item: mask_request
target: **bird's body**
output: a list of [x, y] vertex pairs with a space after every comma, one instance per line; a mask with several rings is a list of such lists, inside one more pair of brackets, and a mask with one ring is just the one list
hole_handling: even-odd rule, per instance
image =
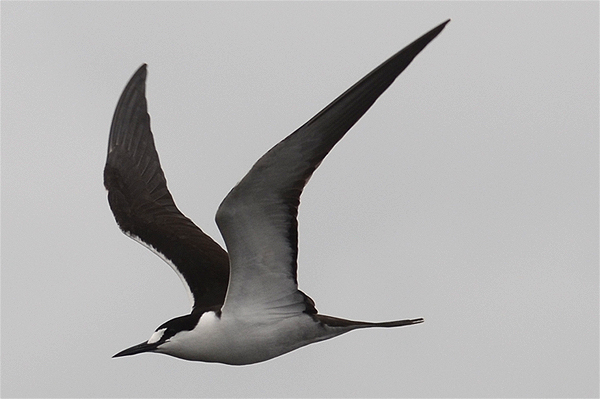
[[164, 352], [174, 356], [189, 360], [199, 360], [207, 362], [218, 362], [236, 365], [250, 364], [265, 361], [310, 343], [323, 340], [340, 334], [345, 331], [335, 331], [304, 313], [300, 313], [286, 318], [265, 318], [263, 314], [249, 315], [234, 315], [223, 313], [220, 318], [215, 312], [210, 311], [203, 314], [194, 330], [181, 333], [180, 339], [174, 342], [166, 342], [162, 348], [158, 348], [157, 352]]
[[224, 199], [217, 212], [216, 220], [229, 252], [224, 250], [178, 210], [167, 188], [152, 135], [145, 96], [146, 64], [139, 68], [124, 90], [114, 114], [104, 175], [110, 206], [121, 229], [128, 235], [153, 250], [175, 270], [188, 290], [192, 303], [192, 313], [168, 321], [159, 327], [149, 340], [118, 353], [115, 357], [151, 352], [168, 354], [182, 359], [240, 365], [265, 361], [308, 344], [328, 339], [358, 328], [403, 326], [421, 323], [424, 319], [410, 319], [376, 323], [347, 320], [319, 314], [312, 299], [297, 288], [297, 214], [301, 192], [312, 174], [333, 147], [428, 43], [437, 36], [448, 22], [447, 20], [390, 58], [349, 89], [314, 117], [266, 153]]
[[[164, 353], [187, 360], [224, 363], [234, 365], [250, 364], [264, 361], [281, 355], [308, 344], [332, 338], [357, 328], [402, 326], [419, 323], [422, 319], [377, 323], [357, 322], [320, 315], [311, 315], [301, 312], [285, 317], [263, 313], [248, 314], [222, 313], [215, 311], [207, 311], [202, 313], [195, 327], [191, 330], [179, 331], [177, 340], [167, 341], [152, 351], [159, 353]], [[141, 344], [144, 350], [162, 338], [165, 330], [159, 328], [148, 342]]]

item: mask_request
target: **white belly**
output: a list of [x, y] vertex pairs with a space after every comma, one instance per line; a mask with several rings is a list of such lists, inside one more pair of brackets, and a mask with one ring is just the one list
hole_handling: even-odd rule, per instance
[[223, 315], [220, 319], [212, 312], [208, 312], [201, 317], [200, 321], [194, 330], [181, 332], [158, 348], [157, 352], [171, 355], [182, 359], [209, 362], [219, 362], [234, 365], [250, 364], [265, 361], [311, 343], [334, 337], [346, 331], [334, 331], [318, 322], [308, 315], [303, 313], [282, 319], [278, 318], [265, 319], [259, 315], [239, 317]]

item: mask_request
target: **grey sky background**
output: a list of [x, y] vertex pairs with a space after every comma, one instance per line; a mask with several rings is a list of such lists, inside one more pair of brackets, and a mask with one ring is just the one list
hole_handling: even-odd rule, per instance
[[[456, 397], [598, 396], [598, 2], [386, 2], [286, 3], [2, 2], [2, 397], [245, 396]], [[423, 317], [426, 323], [408, 328], [359, 331], [301, 349], [261, 364], [241, 367], [189, 362], [154, 354], [112, 359], [114, 353], [145, 340], [164, 321], [190, 311], [187, 296], [177, 276], [157, 257], [119, 232], [108, 206], [102, 180], [109, 127], [116, 102], [128, 79], [143, 62], [149, 65], [147, 94], [155, 139], [169, 186], [180, 209], [222, 244], [213, 216], [221, 200], [261, 155], [385, 59], [447, 18], [453, 19], [327, 157], [306, 188], [300, 209], [299, 283], [323, 314], [370, 321]]]

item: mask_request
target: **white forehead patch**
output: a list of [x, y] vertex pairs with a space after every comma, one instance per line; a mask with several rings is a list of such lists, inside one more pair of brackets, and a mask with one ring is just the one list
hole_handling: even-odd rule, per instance
[[165, 330], [166, 331], [166, 327], [155, 332], [146, 343], [151, 344], [157, 342], [161, 339], [164, 334]]

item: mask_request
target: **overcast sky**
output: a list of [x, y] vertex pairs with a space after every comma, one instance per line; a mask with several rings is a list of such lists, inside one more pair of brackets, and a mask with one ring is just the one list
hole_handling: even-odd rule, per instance
[[[325, 396], [456, 397], [598, 396], [598, 2], [388, 2], [284, 3], [2, 2], [2, 396], [45, 397]], [[125, 83], [142, 63], [148, 63], [148, 101], [156, 144], [170, 189], [180, 209], [221, 244], [213, 216], [222, 198], [262, 154], [388, 57], [447, 18], [453, 21], [416, 59], [327, 157], [304, 192], [299, 219], [299, 287], [314, 299], [321, 314], [371, 321], [424, 317], [426, 323], [405, 328], [362, 330], [306, 347], [261, 364], [240, 367], [190, 362], [152, 353], [112, 360], [114, 353], [145, 340], [162, 322], [190, 311], [187, 295], [176, 275], [160, 259], [119, 232], [107, 203], [102, 177], [112, 113]]]

